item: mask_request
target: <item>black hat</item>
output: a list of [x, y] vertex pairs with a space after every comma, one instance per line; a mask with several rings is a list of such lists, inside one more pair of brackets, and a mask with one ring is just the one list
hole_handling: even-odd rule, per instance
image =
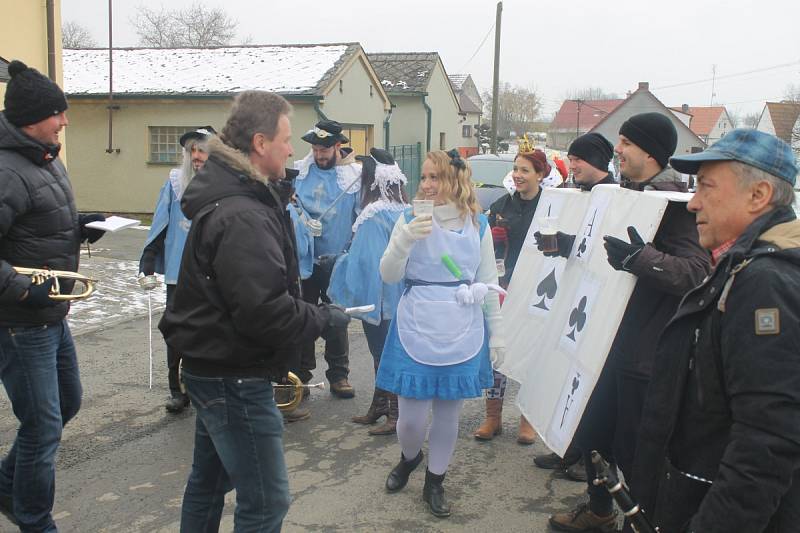
[[632, 116], [620, 126], [619, 134], [624, 136], [647, 153], [657, 161], [662, 168], [666, 166], [669, 158], [673, 155], [677, 146], [677, 131], [672, 121], [664, 114], [652, 112]]
[[29, 67], [19, 60], [14, 60], [7, 66], [10, 79], [7, 84], [4, 102], [4, 113], [9, 122], [19, 127], [35, 124], [52, 116], [62, 114], [68, 107], [64, 93], [54, 82], [35, 69]]
[[613, 156], [613, 146], [603, 135], [596, 133], [588, 133], [576, 138], [569, 147], [568, 154], [580, 158], [599, 170], [607, 171], [610, 162]]
[[186, 142], [193, 139], [202, 140], [206, 140], [217, 133], [212, 126], [204, 126], [202, 127], [185, 133], [180, 137], [179, 142], [182, 147], [185, 147]]
[[305, 141], [313, 145], [319, 145], [327, 147], [331, 147], [338, 143], [348, 143], [349, 139], [341, 133], [343, 128], [340, 123], [330, 120], [322, 120], [316, 124], [315, 128], [309, 131], [300, 138]]

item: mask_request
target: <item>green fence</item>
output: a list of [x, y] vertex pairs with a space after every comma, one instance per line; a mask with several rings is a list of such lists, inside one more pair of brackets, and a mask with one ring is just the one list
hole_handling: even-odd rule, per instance
[[408, 145], [399, 145], [391, 146], [389, 150], [399, 166], [408, 179], [407, 190], [409, 198], [413, 198], [419, 185], [422, 161], [422, 146], [420, 141], [419, 143]]

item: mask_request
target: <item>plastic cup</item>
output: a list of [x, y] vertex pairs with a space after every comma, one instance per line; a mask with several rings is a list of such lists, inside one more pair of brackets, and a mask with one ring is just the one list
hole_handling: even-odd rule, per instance
[[542, 252], [557, 252], [558, 250], [557, 231], [557, 219], [554, 217], [544, 217], [539, 220], [539, 232], [541, 237], [539, 243], [542, 248]]
[[313, 219], [309, 219], [306, 223], [310, 233], [314, 237], [320, 237], [322, 234], [322, 225], [320, 221]]
[[503, 259], [496, 259], [496, 264], [498, 276], [498, 278], [504, 277], [506, 273], [504, 261]]
[[414, 216], [433, 215], [434, 207], [434, 200], [428, 200], [414, 199], [413, 202], [413, 212]]

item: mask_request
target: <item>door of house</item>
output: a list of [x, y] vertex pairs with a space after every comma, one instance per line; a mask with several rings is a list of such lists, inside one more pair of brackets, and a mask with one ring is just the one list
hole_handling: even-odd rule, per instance
[[350, 142], [342, 145], [351, 147], [356, 155], [369, 155], [369, 149], [372, 147], [371, 136], [372, 125], [343, 125], [342, 133], [348, 137]]

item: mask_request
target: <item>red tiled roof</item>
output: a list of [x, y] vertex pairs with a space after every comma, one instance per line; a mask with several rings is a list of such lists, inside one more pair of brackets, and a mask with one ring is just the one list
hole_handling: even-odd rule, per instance
[[[715, 106], [707, 107], [689, 107], [687, 112], [692, 116], [689, 126], [694, 133], [699, 136], [708, 136], [714, 128], [720, 118], [721, 115], [725, 110], [724, 106]], [[684, 112], [681, 107], [674, 107], [670, 108], [680, 112]]]
[[777, 102], [767, 102], [766, 106], [769, 112], [775, 131], [775, 135], [779, 138], [787, 142], [791, 142], [791, 133], [800, 113], [800, 104], [785, 102], [775, 103]]
[[[582, 131], [587, 131], [593, 128], [604, 118], [618, 107], [625, 100], [621, 99], [613, 99], [611, 100], [589, 100], [583, 101], [580, 107], [580, 120], [579, 129]], [[575, 129], [578, 125], [578, 103], [572, 100], [565, 100], [559, 110], [556, 114], [551, 125], [551, 129]]]

